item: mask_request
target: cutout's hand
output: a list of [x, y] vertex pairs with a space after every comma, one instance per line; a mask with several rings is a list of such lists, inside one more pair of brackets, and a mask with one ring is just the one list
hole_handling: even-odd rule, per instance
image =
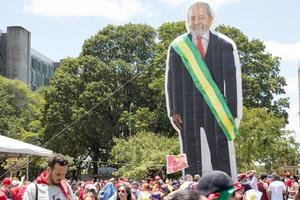
[[182, 125], [181, 125], [183, 122], [181, 116], [179, 114], [175, 114], [172, 116], [172, 120], [177, 127], [181, 130], [182, 130]]

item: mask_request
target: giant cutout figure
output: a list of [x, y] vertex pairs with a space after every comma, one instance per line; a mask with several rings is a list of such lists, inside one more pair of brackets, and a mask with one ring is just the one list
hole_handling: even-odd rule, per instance
[[179, 133], [182, 153], [186, 153], [189, 166], [184, 172], [191, 174], [202, 174], [208, 171], [215, 170], [220, 170], [225, 172], [233, 177], [236, 176], [236, 170], [235, 153], [233, 143], [233, 139], [239, 134], [237, 128], [241, 119], [242, 111], [242, 102], [241, 79], [240, 66], [235, 43], [227, 37], [219, 33], [214, 32], [210, 30], [213, 20], [212, 12], [210, 7], [207, 3], [201, 2], [196, 2], [188, 7], [186, 24], [188, 33], [181, 35], [172, 42], [169, 48], [166, 73], [166, 94], [168, 113], [172, 124]]

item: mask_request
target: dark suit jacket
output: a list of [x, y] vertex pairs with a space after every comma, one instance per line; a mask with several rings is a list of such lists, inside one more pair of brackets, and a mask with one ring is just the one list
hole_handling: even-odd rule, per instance
[[[187, 153], [188, 160], [191, 167], [194, 168], [191, 173], [201, 170], [199, 167], [191, 166], [191, 162], [197, 161], [199, 166], [199, 159], [201, 159], [200, 150], [200, 145], [201, 143], [199, 134], [200, 130], [200, 126], [204, 128], [207, 138], [211, 153], [212, 160], [220, 156], [218, 152], [228, 152], [227, 140], [201, 94], [195, 86], [189, 73], [186, 69], [180, 57], [172, 47], [170, 47], [168, 60], [167, 77], [167, 104], [170, 117], [174, 114], [180, 114], [183, 121], [183, 129], [181, 133], [184, 153]], [[237, 92], [236, 69], [232, 44], [225, 40], [210, 32], [208, 47], [204, 59], [209, 70], [213, 78], [226, 100], [233, 117], [237, 117]]]
[[[223, 39], [214, 34], [210, 33], [209, 45], [206, 52], [205, 59], [206, 64], [214, 80], [218, 86], [223, 95], [226, 90], [226, 94], [225, 94], [228, 105], [234, 117], [238, 116], [237, 115], [237, 102], [236, 79], [236, 68], [233, 55], [233, 48], [231, 44]], [[183, 114], [183, 110], [184, 104], [188, 103], [186, 101], [189, 96], [195, 96], [197, 99], [199, 95], [202, 104], [203, 100], [202, 96], [193, 83], [192, 79], [185, 67], [180, 57], [173, 48], [170, 48], [169, 55], [168, 66], [169, 64], [168, 73], [167, 90], [168, 94], [170, 115], [177, 114]]]

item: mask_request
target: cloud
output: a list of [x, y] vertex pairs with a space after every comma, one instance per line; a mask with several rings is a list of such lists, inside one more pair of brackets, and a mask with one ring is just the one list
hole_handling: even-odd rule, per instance
[[133, 17], [143, 13], [144, 15], [149, 13], [147, 2], [136, 0], [28, 0], [23, 9], [27, 12], [40, 15], [49, 16], [97, 16], [102, 17], [116, 21], [123, 22], [128, 20]]
[[[233, 2], [238, 2], [241, 0], [205, 0], [203, 1], [208, 3], [213, 7], [219, 7], [225, 4]], [[160, 0], [160, 1], [165, 3], [171, 6], [176, 6], [180, 5], [184, 3], [192, 3], [196, 1], [194, 0], [188, 0], [190, 1], [186, 0]]]
[[297, 76], [295, 76], [285, 77], [287, 84], [286, 88], [285, 86], [286, 96], [290, 97], [290, 107], [291, 108], [287, 109], [289, 117], [289, 124], [286, 125], [286, 129], [289, 130], [295, 131], [295, 132], [294, 136], [297, 141], [300, 142], [299, 123], [299, 108], [298, 89], [298, 80]]
[[266, 50], [276, 56], [280, 57], [285, 61], [299, 62], [300, 56], [300, 40], [299, 42], [291, 43], [281, 43], [274, 41], [268, 41], [264, 42], [266, 46]]
[[285, 88], [286, 93], [290, 95], [298, 95], [298, 77], [296, 76], [292, 76], [284, 78], [286, 79], [287, 85]]
[[266, 45], [266, 51], [270, 53], [275, 56], [282, 57], [282, 60], [280, 68], [284, 74], [289, 74], [285, 78], [288, 85], [284, 88], [286, 92], [286, 96], [290, 98], [290, 107], [291, 108], [287, 109], [289, 117], [289, 124], [287, 124], [286, 129], [295, 131], [296, 134], [294, 136], [297, 141], [300, 142], [299, 121], [299, 107], [298, 86], [297, 65], [300, 59], [300, 42], [288, 43], [282, 43], [275, 41], [267, 41], [263, 43]]
[[177, 6], [181, 4], [187, 0], [161, 0], [161, 2], [165, 3], [172, 6]]
[[239, 2], [241, 0], [208, 0], [206, 1], [214, 7], [220, 7], [226, 4], [231, 3]]
[[300, 142], [299, 127], [299, 108], [298, 103], [293, 103], [295, 104], [290, 104], [290, 109], [288, 111], [289, 119], [289, 124], [286, 125], [286, 129], [289, 130], [295, 131], [295, 135], [294, 136], [297, 141]]
[[[69, 17], [77, 16], [81, 17], [86, 16], [95, 16], [102, 17], [118, 22], [125, 22], [134, 17], [141, 15], [152, 16], [155, 11], [155, 7], [161, 5], [155, 5], [153, 0], [25, 0], [25, 4], [23, 8], [24, 11], [30, 13], [44, 16], [57, 17]], [[177, 6], [190, 3], [196, 0], [159, 0], [157, 1], [166, 4], [170, 6]], [[217, 8], [225, 4], [233, 2], [238, 2], [241, 0], [206, 0], [213, 8]]]

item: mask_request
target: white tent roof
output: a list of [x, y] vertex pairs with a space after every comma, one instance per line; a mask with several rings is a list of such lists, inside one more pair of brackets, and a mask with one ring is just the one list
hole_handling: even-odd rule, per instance
[[43, 148], [27, 143], [17, 140], [7, 137], [0, 135], [0, 157], [22, 156], [31, 155], [45, 156], [49, 156], [53, 155], [53, 151]]

